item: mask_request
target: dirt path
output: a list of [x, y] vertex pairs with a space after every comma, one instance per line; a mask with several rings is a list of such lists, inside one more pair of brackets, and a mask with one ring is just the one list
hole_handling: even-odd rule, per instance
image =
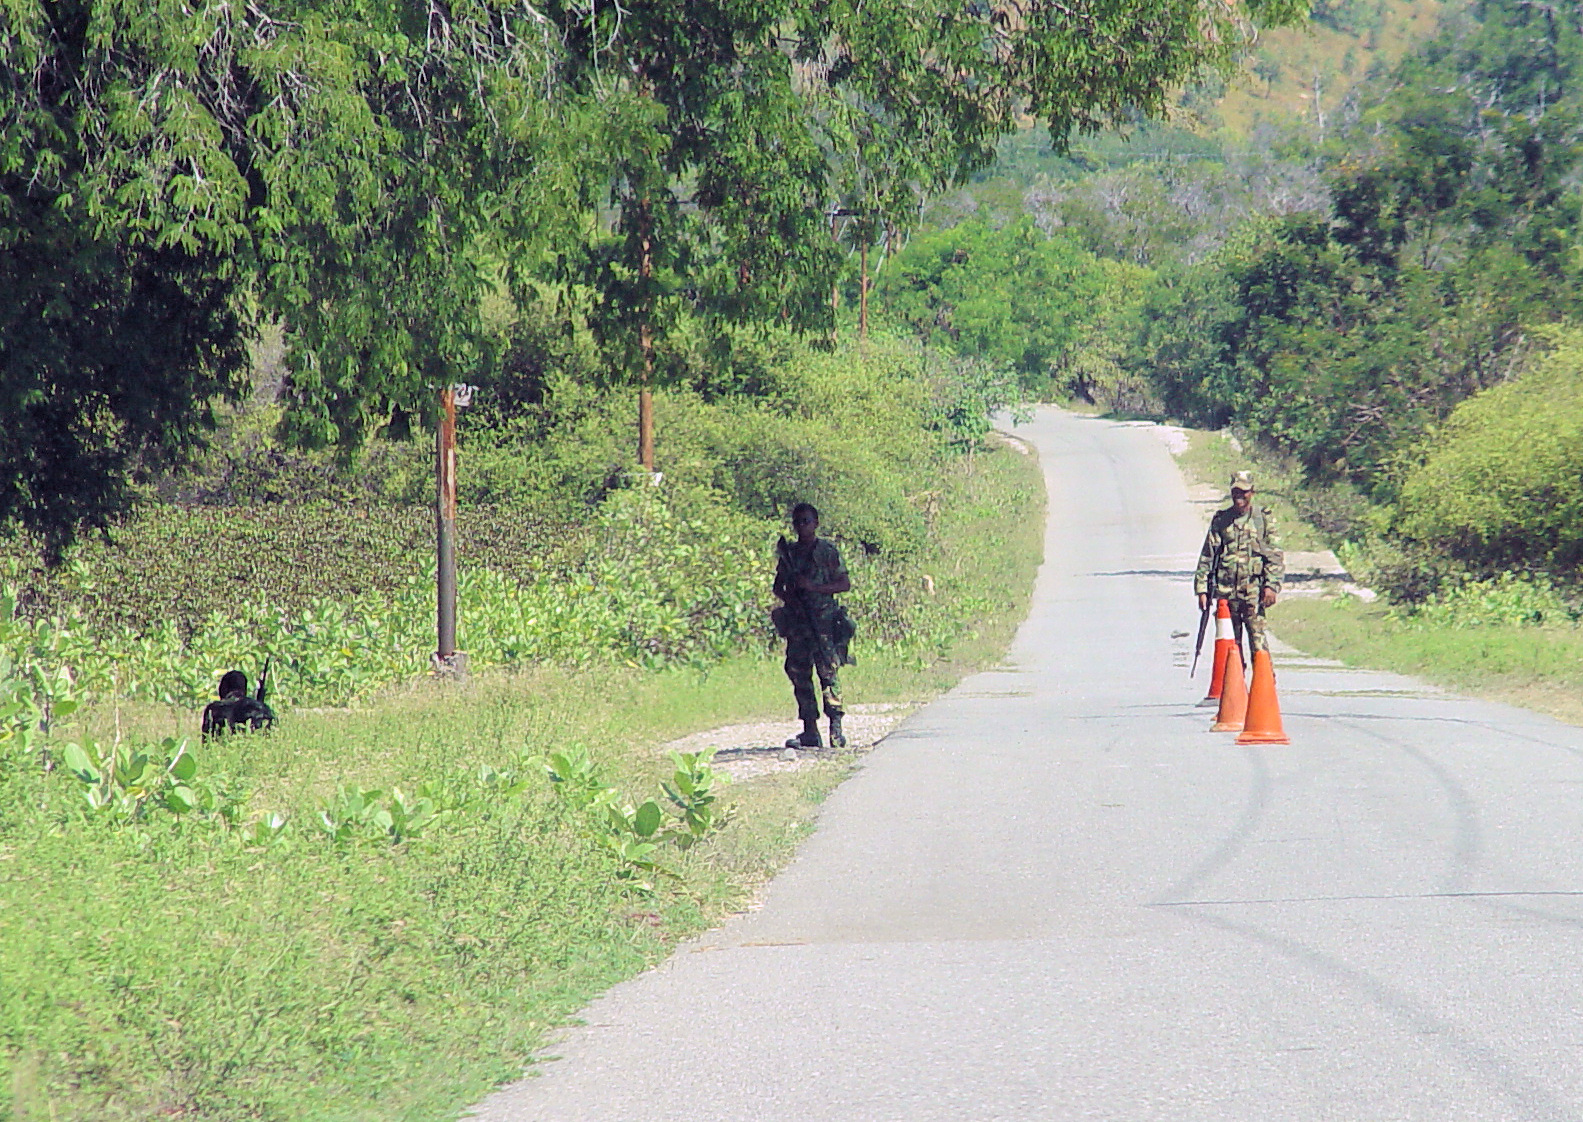
[[715, 749], [714, 767], [738, 782], [771, 773], [793, 771], [813, 761], [868, 751], [918, 707], [917, 703], [855, 704], [848, 711], [843, 723], [849, 746], [844, 750], [786, 750], [784, 741], [799, 730], [796, 722], [783, 720], [732, 725], [693, 734], [661, 745], [658, 751], [663, 757], [672, 751], [689, 752]]

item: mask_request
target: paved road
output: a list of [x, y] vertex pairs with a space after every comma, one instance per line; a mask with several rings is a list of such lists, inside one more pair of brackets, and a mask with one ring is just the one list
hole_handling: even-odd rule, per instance
[[1409, 680], [1288, 657], [1277, 663], [1290, 747], [1238, 748], [1195, 704], [1205, 685], [1187, 679], [1188, 577], [1201, 526], [1161, 440], [1146, 428], [1047, 412], [1017, 431], [1041, 450], [1051, 511], [1035, 605], [1003, 668], [975, 676], [909, 720], [836, 792], [797, 861], [771, 886], [765, 905], [593, 1003], [558, 1059], [480, 1106], [489, 1122], [650, 1120], [1331, 1119], [1335, 1120], [1583, 1119], [1583, 731], [1519, 710], [1448, 696]]

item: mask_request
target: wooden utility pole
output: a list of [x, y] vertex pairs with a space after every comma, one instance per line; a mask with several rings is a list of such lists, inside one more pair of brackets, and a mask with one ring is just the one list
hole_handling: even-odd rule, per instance
[[[838, 320], [840, 297], [839, 278], [832, 283], [831, 297], [832, 321], [831, 341], [835, 342], [838, 337]], [[841, 211], [837, 209], [831, 211], [830, 220], [830, 225], [832, 240], [838, 240], [838, 221]]]
[[867, 333], [869, 280], [868, 261], [869, 247], [866, 236], [861, 248], [860, 310], [859, 319], [859, 335], [860, 341], [866, 341]]
[[643, 366], [639, 398], [639, 460], [642, 468], [652, 474], [655, 470], [652, 395], [651, 389], [654, 363], [654, 351], [651, 321], [652, 299], [649, 286], [653, 275], [652, 252], [652, 233], [649, 201], [645, 197], [640, 204], [640, 277], [643, 294], [642, 317], [639, 330], [639, 340]]
[[436, 673], [458, 677], [465, 674], [465, 657], [456, 651], [457, 598], [456, 549], [457, 488], [456, 483], [456, 386], [448, 385], [440, 391], [440, 418], [437, 436], [437, 507], [437, 648], [432, 660]]

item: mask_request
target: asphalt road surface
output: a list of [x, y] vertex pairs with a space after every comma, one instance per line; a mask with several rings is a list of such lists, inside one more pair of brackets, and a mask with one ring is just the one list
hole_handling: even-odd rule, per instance
[[757, 910], [681, 949], [668, 963], [607, 993], [537, 1072], [477, 1108], [491, 1122], [539, 1120], [1331, 1119], [1335, 1120], [1583, 1119], [1583, 731], [1517, 709], [1459, 698], [1404, 678], [1341, 669], [1292, 654], [1276, 659], [1289, 747], [1237, 747], [1197, 705], [1207, 678], [1186, 676], [1195, 616], [1189, 576], [1203, 530], [1167, 450], [1148, 428], [1044, 411], [1016, 434], [1039, 448], [1050, 494], [1045, 560], [1031, 613], [1002, 668], [977, 675], [906, 721], [828, 801], [817, 830]]

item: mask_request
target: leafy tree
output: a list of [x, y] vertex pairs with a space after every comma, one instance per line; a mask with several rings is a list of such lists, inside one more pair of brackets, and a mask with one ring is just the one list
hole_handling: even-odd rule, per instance
[[[1336, 141], [1329, 175], [1330, 213], [1258, 221], [1199, 267], [1170, 271], [1148, 301], [1121, 365], [1153, 377], [1166, 404], [1187, 416], [1235, 425], [1299, 462], [1311, 481], [1356, 483], [1378, 500], [1391, 500], [1412, 468], [1419, 440], [1468, 398], [1504, 380], [1524, 361], [1528, 328], [1577, 312], [1582, 293], [1575, 247], [1583, 230], [1583, 201], [1574, 185], [1583, 154], [1570, 74], [1583, 56], [1583, 42], [1532, 6], [1509, 0], [1487, 0], [1402, 66], [1384, 91], [1365, 91], [1370, 104], [1355, 128]], [[1531, 71], [1518, 65], [1529, 48], [1539, 57]], [[1552, 99], [1542, 110], [1534, 99], [1541, 85]]]
[[1550, 349], [1531, 371], [1465, 400], [1422, 444], [1423, 457], [1407, 474], [1401, 491], [1399, 531], [1410, 542], [1427, 546], [1483, 571], [1543, 563], [1576, 573], [1583, 562], [1583, 479], [1576, 469], [1583, 456], [1583, 335], [1576, 327], [1547, 332]]
[[[843, 199], [862, 213], [865, 244], [880, 222], [908, 226], [919, 196], [981, 168], [1024, 110], [1046, 121], [1058, 146], [1076, 132], [1163, 114], [1172, 90], [1204, 69], [1233, 66], [1249, 22], [1299, 19], [1302, 1], [1036, 0], [964, 6], [949, 0], [670, 0], [624, 8], [571, 0], [536, 6], [521, 0], [321, 0], [124, 4], [103, 0], [5, 0], [0, 39], [0, 233], [17, 281], [0, 298], [0, 323], [37, 325], [0, 357], [0, 400], [28, 414], [0, 463], [0, 515], [60, 524], [104, 518], [139, 469], [178, 462], [201, 443], [209, 401], [241, 392], [241, 337], [260, 316], [282, 317], [290, 329], [289, 429], [300, 441], [353, 446], [382, 424], [400, 433], [430, 411], [435, 389], [496, 360], [500, 331], [483, 310], [505, 288], [520, 308], [550, 275], [580, 284], [614, 373], [663, 374], [665, 331], [685, 315], [703, 323], [822, 328], [829, 315], [822, 298], [841, 265], [821, 213]], [[71, 503], [56, 503], [56, 484], [78, 472]], [[80, 374], [101, 390], [75, 398], [66, 388]], [[91, 308], [100, 328], [66, 311]], [[70, 252], [53, 274], [38, 265]]]
[[240, 395], [245, 375], [242, 338], [259, 316], [284, 316], [292, 328], [292, 428], [308, 442], [354, 444], [381, 420], [424, 411], [430, 391], [479, 359], [489, 339], [479, 313], [490, 247], [509, 237], [518, 246], [566, 208], [555, 192], [577, 163], [550, 151], [562, 134], [542, 93], [554, 80], [555, 47], [529, 6], [512, 0], [475, 0], [446, 8], [402, 0], [285, 0], [269, 5], [125, 5], [93, 0], [10, 0], [0, 27], [0, 232], [7, 283], [0, 295], [0, 399], [17, 420], [0, 446], [0, 513], [62, 536], [79, 522], [100, 522], [121, 504], [136, 473], [181, 462], [201, 445], [212, 400]]
[[1017, 370], [1025, 385], [1043, 387], [1059, 358], [1071, 348], [1107, 287], [1107, 269], [1069, 236], [1048, 237], [1027, 219], [997, 230], [977, 220], [915, 238], [885, 269], [877, 292], [888, 313], [912, 326], [923, 337], [945, 342], [965, 354], [991, 359]]

